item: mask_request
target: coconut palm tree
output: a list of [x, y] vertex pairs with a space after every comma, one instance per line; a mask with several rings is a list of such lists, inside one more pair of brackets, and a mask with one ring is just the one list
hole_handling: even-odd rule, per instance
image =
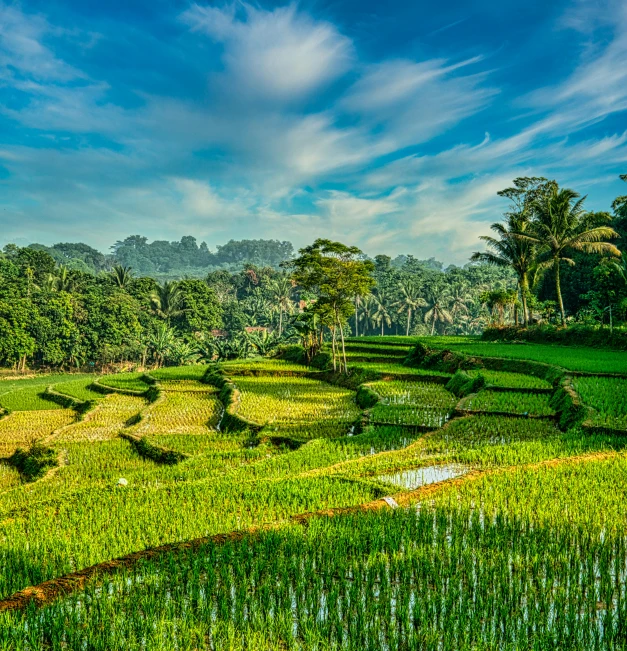
[[373, 316], [376, 310], [376, 302], [372, 294], [361, 297], [359, 305], [359, 321], [363, 322], [364, 326], [364, 330], [363, 334], [376, 325], [374, 321]]
[[532, 203], [533, 217], [530, 232], [518, 234], [519, 239], [536, 245], [539, 250], [537, 261], [540, 270], [553, 270], [555, 277], [555, 285], [562, 326], [565, 325], [565, 312], [561, 290], [560, 269], [562, 262], [574, 267], [575, 261], [567, 255], [571, 251], [621, 256], [617, 247], [605, 240], [619, 236], [610, 226], [597, 226], [599, 219], [612, 219], [609, 215], [588, 213], [584, 208], [585, 198], [569, 188], [561, 189], [553, 182], [548, 190], [537, 197]]
[[395, 304], [398, 309], [399, 314], [406, 312], [407, 316], [406, 337], [410, 332], [412, 317], [413, 312], [418, 309], [427, 305], [426, 301], [421, 297], [418, 285], [410, 279], [406, 279], [399, 282], [399, 287], [401, 291], [401, 297]]
[[384, 336], [384, 327], [386, 324], [389, 328], [392, 322], [392, 318], [389, 310], [390, 306], [390, 302], [385, 290], [377, 289], [372, 295], [374, 302], [375, 310], [372, 315], [372, 319], [375, 324], [381, 326], [381, 336]]
[[293, 306], [292, 297], [294, 286], [293, 281], [287, 275], [283, 275], [270, 281], [267, 286], [270, 295], [275, 307], [279, 313], [279, 336], [282, 336], [283, 326], [283, 314], [291, 312]]
[[498, 239], [490, 236], [481, 236], [480, 239], [486, 242], [489, 250], [485, 252], [475, 252], [470, 259], [474, 261], [485, 262], [498, 266], [512, 268], [516, 274], [521, 296], [524, 326], [528, 324], [529, 316], [527, 301], [530, 290], [530, 278], [535, 264], [536, 242], [527, 238], [521, 237], [529, 234], [530, 228], [529, 211], [525, 207], [516, 212], [508, 213], [504, 224], [500, 223], [492, 223], [491, 230], [498, 234]]
[[124, 289], [128, 288], [133, 278], [132, 268], [127, 266], [116, 265], [112, 268], [111, 275], [113, 281], [119, 288]]
[[424, 317], [425, 323], [431, 323], [431, 335], [433, 336], [435, 333], [436, 324], [448, 323], [449, 324], [453, 322], [453, 318], [448, 308], [450, 299], [450, 294], [447, 288], [438, 284], [434, 284], [428, 289], [427, 302], [429, 308]]
[[180, 288], [177, 282], [173, 281], [166, 281], [162, 286], [158, 285], [156, 289], [151, 296], [151, 302], [155, 313], [169, 324], [171, 318], [179, 315], [184, 311], [180, 309], [182, 296]]
[[469, 292], [469, 285], [465, 282], [459, 282], [454, 285], [451, 291], [451, 299], [450, 297], [451, 305], [450, 312], [454, 319], [459, 315], [468, 315], [469, 309], [468, 305], [472, 302], [472, 298]]

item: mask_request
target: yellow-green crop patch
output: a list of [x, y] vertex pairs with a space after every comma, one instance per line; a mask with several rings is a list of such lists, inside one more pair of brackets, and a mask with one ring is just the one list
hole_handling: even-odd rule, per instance
[[191, 381], [185, 381], [189, 383], [186, 390], [181, 390], [181, 383], [177, 382], [173, 391], [165, 390], [160, 399], [146, 410], [140, 423], [131, 429], [134, 434], [153, 436], [161, 434], [207, 434], [218, 425], [222, 407], [213, 390], [205, 385]]
[[97, 406], [85, 415], [84, 419], [66, 428], [55, 437], [56, 443], [71, 442], [103, 441], [115, 437], [126, 427], [127, 421], [138, 414], [147, 404], [145, 400], [140, 397], [115, 394], [109, 394], [103, 398]]
[[25, 448], [49, 436], [57, 430], [71, 424], [76, 418], [76, 413], [70, 410], [61, 409], [13, 412], [0, 420], [0, 456], [5, 457], [10, 456], [18, 447]]
[[355, 402], [354, 392], [347, 389], [330, 385], [313, 379], [294, 377], [237, 377], [234, 382], [241, 393], [237, 414], [250, 421], [273, 428], [279, 431], [288, 431], [290, 435], [296, 435], [300, 430], [306, 437], [312, 437], [319, 428], [321, 436], [340, 435], [345, 434], [351, 424], [357, 420], [361, 413]]

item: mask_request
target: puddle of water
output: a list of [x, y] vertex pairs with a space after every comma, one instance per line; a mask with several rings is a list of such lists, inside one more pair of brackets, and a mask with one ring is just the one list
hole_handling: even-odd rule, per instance
[[427, 485], [461, 476], [468, 472], [468, 468], [455, 464], [437, 465], [404, 471], [390, 475], [378, 476], [378, 480], [411, 490]]

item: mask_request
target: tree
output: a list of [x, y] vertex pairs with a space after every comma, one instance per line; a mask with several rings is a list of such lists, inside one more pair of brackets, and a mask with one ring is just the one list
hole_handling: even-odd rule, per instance
[[360, 298], [358, 309], [358, 319], [364, 323], [364, 330], [366, 331], [375, 325], [373, 318], [373, 315], [376, 310], [376, 303], [372, 294], [368, 294]]
[[270, 281], [267, 286], [271, 299], [279, 313], [279, 336], [281, 336], [283, 329], [283, 314], [291, 311], [292, 307], [292, 303], [291, 299], [293, 291], [293, 282], [287, 275], [283, 275]]
[[396, 304], [399, 313], [406, 312], [407, 316], [406, 337], [410, 332], [413, 311], [425, 306], [428, 304], [420, 294], [419, 286], [410, 279], [405, 279], [399, 282], [399, 287], [401, 291], [401, 297]]
[[392, 322], [392, 318], [389, 311], [390, 303], [387, 293], [382, 289], [377, 288], [372, 294], [375, 307], [375, 310], [372, 316], [373, 322], [381, 327], [381, 336], [384, 336], [384, 327], [386, 324], [389, 328]]
[[293, 278], [303, 289], [314, 291], [317, 297], [315, 310], [320, 310], [321, 315], [329, 313], [332, 317], [332, 345], [334, 370], [337, 370], [336, 355], [336, 327], [339, 331], [342, 347], [342, 362], [339, 369], [348, 372], [344, 342], [344, 327], [355, 309], [353, 301], [355, 296], [369, 293], [374, 283], [372, 276], [374, 266], [372, 262], [362, 259], [364, 254], [356, 247], [349, 247], [341, 243], [325, 239], [317, 239], [313, 244], [300, 250], [297, 258], [289, 262], [289, 266], [293, 269]]
[[159, 324], [154, 332], [150, 333], [146, 339], [147, 346], [155, 361], [157, 368], [161, 367], [170, 353], [177, 343], [176, 332], [165, 323]]
[[488, 252], [477, 252], [472, 255], [471, 260], [490, 264], [495, 266], [512, 268], [516, 274], [520, 291], [523, 311], [523, 322], [526, 326], [529, 320], [528, 299], [530, 292], [530, 274], [535, 264], [536, 246], [534, 241], [519, 236], [528, 235], [534, 202], [538, 201], [548, 189], [548, 181], [543, 177], [521, 177], [514, 180], [514, 186], [498, 192], [498, 195], [511, 199], [511, 209], [505, 213], [505, 223], [493, 223], [491, 229], [498, 235], [498, 239], [490, 236], [481, 236], [480, 239], [487, 242]]
[[223, 323], [222, 316], [223, 310], [214, 291], [204, 281], [197, 279], [184, 279], [177, 284], [178, 296], [176, 300], [176, 314], [172, 314], [172, 325], [184, 336], [190, 337], [197, 333], [222, 327]]
[[535, 198], [532, 203], [533, 217], [530, 232], [516, 235], [520, 240], [535, 244], [539, 250], [537, 261], [540, 270], [552, 270], [555, 275], [555, 286], [562, 327], [565, 323], [565, 313], [560, 281], [560, 267], [562, 262], [574, 266], [575, 261], [566, 254], [572, 251], [582, 251], [586, 253], [606, 254], [619, 256], [620, 252], [615, 246], [605, 240], [618, 236], [610, 226], [598, 225], [601, 221], [611, 221], [611, 216], [606, 213], [589, 213], [584, 210], [585, 198], [569, 188], [561, 189], [552, 181], [547, 190]]
[[431, 323], [431, 336], [435, 335], [435, 328], [437, 323], [452, 323], [453, 319], [448, 309], [448, 304], [450, 296], [447, 288], [441, 284], [438, 283], [433, 285], [428, 289], [427, 302], [429, 308], [424, 317], [426, 323]]
[[127, 289], [133, 279], [133, 275], [131, 267], [118, 265], [114, 265], [114, 266], [111, 272], [111, 277], [115, 285], [121, 289]]
[[168, 324], [173, 317], [179, 316], [182, 312], [181, 306], [182, 294], [179, 284], [173, 281], [170, 281], [158, 286], [151, 296], [151, 300], [154, 311], [159, 317], [165, 320]]

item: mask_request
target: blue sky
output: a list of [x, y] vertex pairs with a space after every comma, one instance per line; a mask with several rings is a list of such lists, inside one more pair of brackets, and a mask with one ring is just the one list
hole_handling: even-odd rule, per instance
[[506, 208], [495, 194], [519, 175], [546, 175], [587, 195], [589, 209], [608, 210], [613, 198], [626, 191], [617, 174], [627, 172], [627, 3], [619, 0], [497, 2], [492, 0], [433, 2], [354, 0], [314, 0], [297, 3], [191, 3], [180, 0], [38, 1], [15, 3], [0, 1], [0, 243], [84, 241], [103, 250], [126, 235], [143, 234], [152, 239], [177, 239], [189, 233], [213, 248], [231, 238], [279, 238], [303, 245], [322, 235], [361, 246], [367, 253], [407, 253], [461, 264], [480, 245], [477, 239]]

